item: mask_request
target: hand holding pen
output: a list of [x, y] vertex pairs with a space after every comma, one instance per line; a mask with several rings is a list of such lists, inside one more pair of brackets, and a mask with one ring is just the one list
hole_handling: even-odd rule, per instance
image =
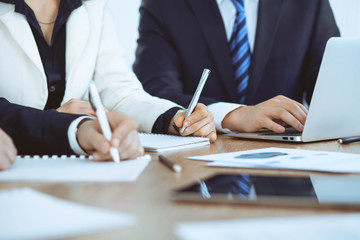
[[214, 116], [207, 108], [204, 104], [198, 103], [199, 98], [202, 90], [210, 73], [211, 70], [205, 69], [202, 75], [199, 83], [188, 109], [187, 110], [179, 111], [174, 117], [171, 125], [169, 129], [169, 133], [175, 134], [179, 134], [183, 136], [198, 136], [205, 137], [209, 138], [210, 142], [215, 142], [216, 138], [216, 130], [214, 122]]
[[91, 82], [90, 87], [89, 96], [90, 102], [99, 119], [86, 122], [80, 126], [78, 131], [82, 131], [82, 127], [92, 123], [94, 131], [90, 131], [85, 134], [90, 140], [82, 142], [90, 142], [91, 144], [81, 146], [87, 153], [91, 153], [95, 161], [108, 160], [112, 158], [115, 162], [119, 162], [120, 158], [124, 160], [131, 159], [144, 155], [144, 150], [139, 139], [136, 129], [136, 122], [129, 117], [117, 112], [110, 112], [106, 114], [101, 103], [100, 97], [97, 91], [95, 84]]

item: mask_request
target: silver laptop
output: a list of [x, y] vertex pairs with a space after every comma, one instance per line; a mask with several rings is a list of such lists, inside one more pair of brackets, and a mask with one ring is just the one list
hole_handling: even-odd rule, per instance
[[307, 118], [304, 128], [303, 133], [297, 132], [293, 129], [282, 134], [278, 134], [270, 131], [253, 133], [239, 133], [233, 132], [226, 135], [241, 138], [297, 142], [309, 142], [333, 139], [355, 136], [360, 136], [360, 39], [333, 38], [328, 41], [318, 76]]

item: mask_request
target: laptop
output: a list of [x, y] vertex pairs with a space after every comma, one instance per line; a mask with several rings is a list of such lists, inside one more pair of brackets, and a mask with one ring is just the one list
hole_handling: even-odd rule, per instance
[[294, 129], [285, 131], [285, 133], [279, 134], [269, 131], [263, 131], [255, 133], [242, 133], [232, 132], [226, 135], [234, 137], [252, 139], [270, 140], [292, 142], [310, 142], [356, 136], [360, 136], [360, 43], [360, 39], [332, 38], [328, 41], [325, 51], [318, 76], [304, 129], [301, 134]]

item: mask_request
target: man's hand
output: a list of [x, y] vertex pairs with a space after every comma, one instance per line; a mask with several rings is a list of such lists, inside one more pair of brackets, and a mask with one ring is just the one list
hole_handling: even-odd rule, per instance
[[4, 131], [0, 129], [0, 171], [8, 169], [11, 165], [15, 162], [17, 153], [16, 147], [14, 145], [12, 140]]
[[86, 115], [91, 116], [95, 116], [96, 118], [96, 114], [92, 108], [90, 104], [90, 102], [76, 99], [72, 99], [70, 100], [61, 106], [56, 110], [59, 112], [73, 114]]
[[77, 138], [80, 146], [88, 153], [92, 155], [95, 161], [104, 161], [111, 160], [110, 147], [116, 147], [119, 151], [121, 160], [133, 159], [138, 157], [144, 155], [144, 150], [139, 139], [136, 129], [136, 123], [131, 118], [117, 112], [109, 112], [107, 115], [112, 131], [112, 138], [110, 142], [104, 137], [98, 120], [89, 120], [82, 123], [79, 127], [77, 133]]
[[205, 137], [209, 138], [210, 142], [214, 143], [217, 137], [216, 132], [213, 113], [208, 110], [204, 104], [198, 103], [196, 107], [193, 112], [189, 117], [185, 119], [186, 110], [184, 111], [178, 111], [173, 118], [169, 127], [169, 134], [178, 134], [180, 132], [173, 127], [174, 123], [179, 130], [184, 125], [186, 128], [183, 134], [180, 133], [182, 136], [187, 136], [191, 135], [196, 136]]
[[278, 96], [254, 106], [246, 106], [236, 109], [228, 114], [224, 119], [222, 123], [222, 126], [233, 131], [248, 132], [256, 132], [263, 128], [271, 130], [277, 133], [283, 133], [285, 130], [284, 125], [288, 124], [300, 132], [302, 132], [308, 112], [306, 108], [301, 104], [286, 97], [282, 96]]

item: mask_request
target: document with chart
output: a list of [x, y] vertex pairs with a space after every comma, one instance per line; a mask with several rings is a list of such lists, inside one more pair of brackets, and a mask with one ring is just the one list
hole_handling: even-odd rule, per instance
[[218, 167], [252, 168], [281, 169], [303, 170], [314, 171], [348, 173], [360, 173], [360, 154], [353, 154], [338, 152], [316, 151], [295, 149], [279, 148], [267, 148], [265, 149], [260, 149], [216, 154], [201, 156], [188, 157], [193, 160], [212, 161], [206, 166]]

